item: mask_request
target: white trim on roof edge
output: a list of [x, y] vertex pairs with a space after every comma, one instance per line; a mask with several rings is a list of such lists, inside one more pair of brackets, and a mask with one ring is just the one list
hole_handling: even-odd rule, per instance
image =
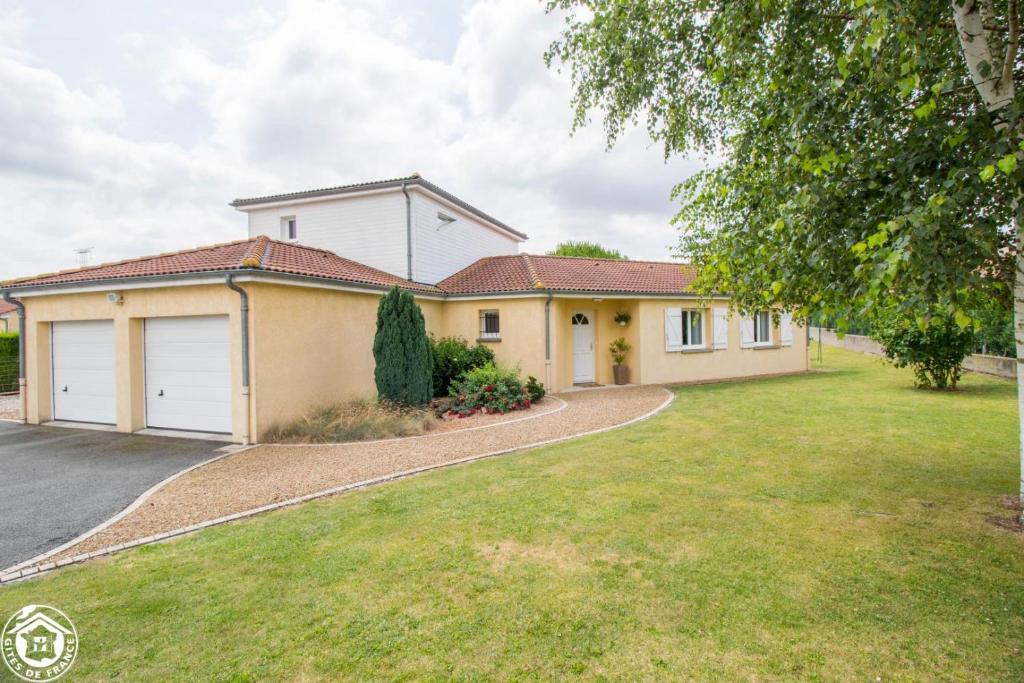
[[[192, 274], [188, 273], [82, 282], [57, 283], [37, 286], [1, 288], [12, 291], [19, 299], [62, 294], [73, 294], [223, 284], [225, 275], [233, 273], [235, 282], [266, 282], [311, 288], [362, 293], [384, 293], [390, 286], [357, 283], [275, 271], [233, 269]], [[579, 300], [596, 298], [619, 299], [725, 301], [731, 297], [723, 295], [701, 296], [690, 293], [635, 293], [620, 291], [570, 291], [545, 288], [527, 291], [495, 292], [462, 294], [408, 290], [418, 299], [466, 301], [535, 298], [546, 298], [549, 292], [556, 298]]]
[[[9, 288], [19, 299], [54, 295], [136, 290], [186, 286], [213, 285], [224, 284], [226, 274], [233, 274], [236, 282], [259, 282], [363, 293], [385, 293], [389, 286], [355, 283], [274, 271], [255, 271], [236, 269], [192, 274], [148, 276], [77, 283], [59, 283], [35, 286], [20, 291], [16, 288]], [[409, 290], [415, 297], [440, 300], [445, 298], [443, 294]]]
[[[239, 211], [244, 212], [291, 206], [330, 202], [343, 198], [359, 197], [401, 192], [401, 186], [356, 191], [288, 199], [272, 200], [255, 204], [248, 204], [232, 207]], [[468, 219], [477, 221], [489, 228], [511, 238], [520, 243], [526, 242], [527, 238], [503, 226], [496, 224], [476, 213], [469, 211], [439, 194], [420, 184], [410, 182], [406, 188], [410, 192], [421, 192]]]

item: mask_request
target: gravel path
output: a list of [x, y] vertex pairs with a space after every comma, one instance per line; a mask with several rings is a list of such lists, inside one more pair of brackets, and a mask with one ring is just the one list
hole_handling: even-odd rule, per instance
[[485, 429], [465, 429], [402, 439], [335, 445], [266, 445], [246, 450], [188, 473], [159, 490], [136, 511], [106, 529], [47, 561], [59, 560], [266, 505], [343, 485], [425, 466], [439, 465], [478, 455], [522, 447], [618, 425], [651, 412], [666, 401], [667, 391], [657, 385], [566, 393], [558, 396], [567, 403], [564, 409], [543, 413], [536, 418], [496, 424]]
[[19, 395], [16, 394], [12, 395], [0, 395], [0, 418], [15, 420], [19, 418]]

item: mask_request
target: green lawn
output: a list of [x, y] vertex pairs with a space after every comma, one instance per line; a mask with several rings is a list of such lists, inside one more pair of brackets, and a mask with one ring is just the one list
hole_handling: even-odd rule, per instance
[[675, 404], [658, 417], [630, 428], [509, 457], [483, 461], [253, 519], [0, 590], [0, 615], [32, 602], [60, 607], [76, 622], [82, 644], [73, 680], [166, 681], [368, 679], [494, 680], [606, 679], [827, 680], [1024, 680], [1024, 537], [993, 527], [987, 517], [1009, 514], [998, 498], [1015, 490], [1017, 478], [1014, 384], [970, 374], [958, 393], [940, 394], [912, 390], [910, 375], [868, 357], [825, 348], [825, 373], [678, 389]]

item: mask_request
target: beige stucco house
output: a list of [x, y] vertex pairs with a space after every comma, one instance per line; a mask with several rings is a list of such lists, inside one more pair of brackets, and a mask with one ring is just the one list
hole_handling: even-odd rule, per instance
[[[23, 409], [27, 422], [73, 421], [112, 425], [122, 432], [161, 429], [217, 433], [243, 443], [258, 440], [273, 424], [297, 417], [316, 403], [375, 393], [372, 348], [378, 299], [392, 285], [411, 291], [422, 308], [428, 331], [436, 336], [457, 335], [492, 346], [500, 363], [517, 366], [555, 390], [613, 381], [608, 343], [623, 335], [634, 348], [628, 359], [632, 382], [646, 384], [697, 382], [807, 370], [806, 334], [785, 315], [730, 316], [726, 297], [699, 298], [691, 292], [692, 268], [675, 263], [536, 256], [518, 253], [525, 236], [415, 175], [401, 179], [233, 202], [249, 214], [250, 237], [240, 241], [10, 281], [0, 288], [25, 308]], [[631, 318], [624, 326], [614, 320], [620, 312]]]

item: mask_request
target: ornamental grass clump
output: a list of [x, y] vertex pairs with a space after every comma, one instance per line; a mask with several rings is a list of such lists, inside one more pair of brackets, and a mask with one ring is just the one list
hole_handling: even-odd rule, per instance
[[462, 418], [479, 413], [488, 414], [504, 414], [510, 411], [529, 409], [533, 403], [529, 390], [520, 379], [518, 369], [501, 367], [493, 363], [489, 363], [483, 366], [466, 372], [461, 378], [452, 384], [450, 391], [451, 406], [448, 412], [448, 416]]
[[268, 442], [285, 443], [335, 443], [371, 440], [418, 435], [430, 430], [437, 418], [428, 410], [403, 406], [389, 402], [366, 399], [357, 399], [315, 406], [299, 419], [273, 427], [264, 439]]

